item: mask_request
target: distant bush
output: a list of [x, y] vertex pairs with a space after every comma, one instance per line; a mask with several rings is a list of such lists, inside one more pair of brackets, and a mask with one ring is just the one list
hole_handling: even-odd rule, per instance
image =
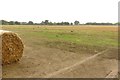
[[[54, 22], [49, 22], [49, 20], [46, 20], [39, 23], [34, 23], [33, 21], [25, 22], [12, 21], [0, 20], [0, 26], [1, 24], [4, 25], [81, 25], [83, 24], [80, 24], [80, 22], [76, 20], [74, 23], [70, 22], [72, 23], [66, 22], [56, 22], [58, 23]], [[99, 23], [93, 22], [89, 22], [84, 24], [83, 25], [120, 25], [120, 23], [113, 23], [115, 24], [111, 23]]]

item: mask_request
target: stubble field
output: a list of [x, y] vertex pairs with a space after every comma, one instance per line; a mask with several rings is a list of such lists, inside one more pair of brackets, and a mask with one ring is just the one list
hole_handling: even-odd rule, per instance
[[36, 26], [30, 25], [5, 25], [1, 27], [3, 28], [1, 29], [6, 30], [12, 31], [19, 34], [19, 35], [22, 39], [25, 46], [24, 53], [23, 57], [22, 58], [19, 63], [3, 66], [3, 77], [6, 78], [40, 78], [51, 77], [64, 78], [68, 77], [77, 78], [103, 78], [109, 76], [111, 73], [116, 75], [116, 72], [118, 68], [118, 27], [116, 26], [95, 26], [97, 25], [92, 26], [88, 25], [72, 26], [46, 26], [34, 25]]

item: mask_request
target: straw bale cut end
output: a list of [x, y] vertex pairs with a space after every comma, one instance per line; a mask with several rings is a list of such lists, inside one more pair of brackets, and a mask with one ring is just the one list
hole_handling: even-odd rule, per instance
[[0, 30], [0, 34], [2, 45], [1, 44], [2, 48], [1, 46], [2, 52], [2, 62], [3, 66], [5, 64], [10, 64], [16, 62], [18, 62], [22, 56], [23, 55], [23, 51], [24, 47], [23, 43], [21, 39], [16, 33], [9, 31]]

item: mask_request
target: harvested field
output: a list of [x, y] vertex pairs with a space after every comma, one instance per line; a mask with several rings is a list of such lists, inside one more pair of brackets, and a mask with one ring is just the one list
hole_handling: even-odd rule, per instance
[[[91, 78], [103, 78], [108, 76], [111, 71], [115, 71], [118, 67], [117, 62], [118, 64], [118, 28], [115, 26], [83, 26], [85, 25], [79, 26], [43, 26], [35, 25], [37, 26], [25, 25], [19, 25], [12, 26], [4, 25], [2, 29], [12, 31], [19, 34], [22, 39], [25, 46], [23, 57], [21, 59], [18, 63], [10, 64], [12, 65], [7, 65], [3, 67], [3, 77], [6, 78], [36, 78], [51, 77], [64, 78], [68, 77], [77, 78], [82, 78], [86, 77]], [[103, 53], [91, 59], [91, 57], [100, 53], [102, 52], [104, 52]], [[90, 57], [90, 60], [86, 60], [89, 59]], [[83, 63], [80, 62], [83, 61]]]

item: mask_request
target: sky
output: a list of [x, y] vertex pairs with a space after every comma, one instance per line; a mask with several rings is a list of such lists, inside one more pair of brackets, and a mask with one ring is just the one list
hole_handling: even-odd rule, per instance
[[38, 22], [38, 23], [42, 21], [47, 20], [54, 22], [60, 22], [64, 21], [73, 22], [76, 20], [80, 21], [80, 23], [93, 22], [110, 22], [115, 23], [113, 22], [118, 22], [118, 4], [119, 0], [0, 0], [0, 21], [1, 19], [9, 21], [13, 20], [14, 21], [27, 22], [29, 21]]

